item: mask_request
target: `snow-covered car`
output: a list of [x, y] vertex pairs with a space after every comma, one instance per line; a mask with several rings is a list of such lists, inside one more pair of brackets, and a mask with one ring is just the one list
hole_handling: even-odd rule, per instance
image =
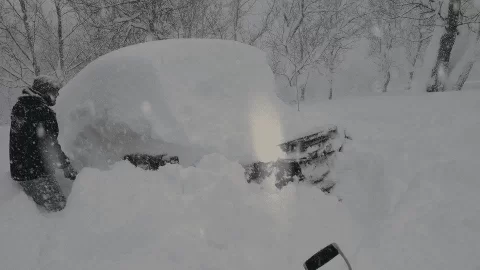
[[284, 128], [281, 118], [291, 110], [276, 97], [274, 78], [263, 52], [253, 47], [230, 41], [206, 40], [168, 40], [147, 43], [126, 47], [103, 56], [88, 65], [62, 89], [55, 108], [58, 114], [61, 129], [60, 140], [66, 151], [74, 156], [81, 166], [103, 167], [120, 160], [127, 154], [138, 152], [156, 154], [167, 153], [178, 156], [181, 164], [191, 165], [207, 153], [221, 153], [230, 159], [244, 162], [272, 160], [282, 154], [277, 144], [281, 142]]
[[[323, 182], [329, 171], [325, 158], [341, 148], [342, 142], [333, 148], [330, 140], [336, 139], [337, 129], [319, 129], [302, 134], [294, 115], [293, 109], [282, 102], [276, 95], [274, 77], [263, 52], [253, 47], [232, 41], [204, 40], [168, 40], [141, 44], [124, 48], [110, 53], [94, 61], [85, 68], [62, 89], [56, 105], [61, 129], [60, 142], [75, 161], [77, 167], [105, 168], [123, 159], [146, 168], [158, 168], [159, 164], [178, 163], [187, 166], [193, 165], [203, 156], [210, 153], [219, 153], [234, 161], [238, 161], [247, 168], [246, 179], [258, 182], [263, 180], [252, 176], [251, 168], [263, 167], [268, 177], [275, 170], [279, 188], [291, 181], [308, 179], [312, 182]], [[309, 164], [301, 161], [308, 157], [300, 157], [283, 146], [297, 144], [303, 139], [302, 145], [309, 137], [315, 137], [310, 149]], [[174, 160], [161, 160], [165, 154], [179, 158]], [[327, 190], [334, 186], [330, 183], [323, 188]]]

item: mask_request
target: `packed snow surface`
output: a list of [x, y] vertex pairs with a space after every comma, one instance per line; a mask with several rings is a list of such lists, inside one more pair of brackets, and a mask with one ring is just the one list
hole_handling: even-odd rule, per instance
[[[211, 154], [203, 157], [195, 167], [167, 166], [156, 172], [142, 171], [125, 162], [116, 163], [108, 172], [86, 167], [73, 184], [67, 207], [63, 212], [54, 214], [41, 213], [27, 197], [8, 179], [8, 127], [0, 127], [0, 168], [2, 178], [0, 182], [0, 260], [2, 269], [45, 269], [54, 270], [77, 269], [236, 269], [301, 269], [304, 260], [334, 240], [340, 245], [356, 270], [453, 269], [479, 269], [478, 252], [480, 245], [479, 153], [480, 123], [480, 91], [404, 96], [385, 96], [339, 100], [303, 108], [298, 118], [315, 118], [319, 126], [328, 123], [339, 123], [347, 129], [353, 139], [338, 156], [334, 171], [338, 183], [334, 192], [340, 199], [325, 195], [316, 188], [299, 185], [290, 185], [280, 191], [274, 188], [271, 180], [261, 185], [245, 183], [242, 166], [220, 154]], [[346, 270], [345, 266], [338, 260], [325, 269]]]
[[274, 143], [282, 139], [281, 113], [289, 109], [276, 97], [274, 77], [263, 52], [253, 47], [232, 41], [204, 40], [168, 40], [152, 42], [126, 47], [101, 57], [86, 67], [62, 89], [56, 107], [60, 120], [61, 131], [60, 139], [68, 152], [75, 154], [87, 165], [95, 166], [110, 159], [116, 162], [122, 155], [137, 151], [159, 153], [173, 150], [168, 144], [180, 145], [189, 149], [172, 155], [180, 155], [180, 162], [188, 159], [187, 166], [206, 153], [220, 153], [232, 160], [271, 160], [280, 154]]
[[319, 113], [315, 115], [320, 123], [341, 123], [350, 133], [353, 139], [352, 143], [346, 146], [335, 165], [335, 177], [338, 182], [335, 192], [349, 209], [359, 229], [363, 228], [362, 239], [356, 246], [353, 258], [354, 269], [479, 269], [478, 252], [480, 248], [480, 183], [478, 179], [480, 164], [479, 154], [480, 122], [478, 116], [480, 112], [480, 91], [470, 91], [404, 96], [384, 96], [342, 100], [304, 109], [304, 115]]
[[[133, 269], [259, 269], [263, 268], [294, 269], [301, 266], [304, 261], [321, 247], [333, 241], [341, 242], [345, 247], [353, 236], [348, 210], [334, 197], [323, 195], [319, 190], [306, 186], [291, 186], [280, 192], [272, 184], [262, 186], [246, 184], [241, 166], [218, 154], [206, 155], [195, 167], [184, 168], [176, 165], [167, 166], [156, 172], [146, 172], [125, 162], [117, 163], [110, 172], [87, 168], [83, 169], [73, 186], [67, 207], [62, 213], [42, 214], [26, 196], [13, 187], [8, 188], [13, 195], [7, 200], [2, 199], [0, 207], [1, 240], [0, 258], [2, 269], [47, 269], [51, 270], [80, 269], [102, 270]], [[2, 179], [2, 187], [9, 184], [9, 179]], [[326, 212], [330, 218], [325, 219]]]

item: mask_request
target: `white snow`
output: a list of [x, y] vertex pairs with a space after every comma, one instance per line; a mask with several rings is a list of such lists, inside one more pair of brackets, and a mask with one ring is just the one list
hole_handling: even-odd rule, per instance
[[[73, 186], [66, 209], [62, 213], [41, 214], [26, 196], [15, 189], [8, 200], [2, 199], [0, 206], [1, 241], [0, 258], [2, 269], [47, 269], [51, 270], [78, 269], [104, 270], [129, 269], [258, 269], [264, 268], [283, 269], [294, 269], [300, 267], [306, 259], [321, 248], [333, 241], [347, 247], [351, 239], [355, 239], [349, 214], [346, 208], [333, 196], [326, 196], [317, 189], [306, 186], [290, 186], [279, 192], [270, 181], [263, 186], [246, 184], [242, 167], [218, 154], [212, 154], [204, 157], [195, 167], [184, 168], [174, 165], [163, 167], [157, 172], [146, 172], [125, 162], [117, 163], [109, 172], [89, 168], [83, 169]], [[11, 180], [1, 178], [1, 186], [10, 185]], [[4, 135], [2, 127], [2, 143], [5, 144]], [[352, 254], [352, 249], [346, 248], [347, 253]]]
[[[8, 146], [9, 126], [0, 126], [0, 268], [8, 270], [25, 269], [55, 270], [76, 269], [286, 269], [301, 269], [303, 262], [320, 249], [332, 242], [339, 243], [355, 270], [454, 269], [478, 269], [478, 251], [480, 247], [480, 214], [479, 183], [480, 94], [479, 90], [429, 94], [417, 93], [348, 98], [311, 105], [303, 105], [300, 112], [288, 116], [273, 93], [272, 75], [265, 66], [263, 54], [250, 47], [230, 42], [197, 41], [152, 42], [124, 49], [101, 58], [83, 71], [62, 91], [57, 108], [64, 148], [75, 153], [74, 141], [81, 130], [93, 139], [92, 149], [105, 146], [104, 155], [118, 155], [114, 150], [126, 146], [121, 151], [146, 150], [182, 153], [196, 164], [168, 165], [155, 172], [142, 170], [122, 161], [104, 169], [83, 168], [75, 182], [59, 178], [68, 198], [67, 208], [59, 213], [42, 213], [9, 177]], [[246, 183], [243, 169], [236, 160], [252, 154], [264, 158], [283, 139], [298, 137], [304, 131], [331, 124], [344, 128], [354, 140], [348, 142], [333, 164], [334, 196], [327, 196], [317, 189], [306, 185], [289, 185], [278, 192], [271, 178], [260, 185]], [[345, 265], [337, 258], [324, 269], [346, 270]], [[171, 143], [152, 145], [159, 137]], [[105, 108], [109, 110], [111, 118], [102, 119]], [[95, 120], [99, 121], [89, 129], [84, 126]], [[113, 145], [94, 140], [104, 138]], [[216, 121], [207, 122], [209, 116]]]
[[[0, 259], [3, 269], [100, 269], [104, 270], [124, 268], [149, 269], [288, 269], [299, 269], [306, 258], [334, 240], [340, 245], [356, 270], [389, 269], [474, 269], [478, 268], [477, 252], [480, 248], [480, 205], [478, 197], [480, 186], [478, 180], [480, 123], [478, 119], [480, 96], [478, 91], [463, 91], [429, 95], [389, 96], [344, 99], [315, 106], [305, 106], [299, 117], [316, 119], [318, 124], [341, 123], [353, 137], [335, 163], [334, 176], [338, 182], [334, 192], [341, 200], [325, 195], [313, 187], [289, 185], [280, 192], [274, 188], [271, 179], [261, 186], [245, 183], [242, 166], [219, 154], [206, 155], [193, 167], [183, 168], [177, 165], [169, 165], [156, 172], [146, 172], [125, 162], [116, 163], [110, 171], [84, 168], [73, 185], [66, 209], [62, 213], [50, 214], [40, 213], [33, 204], [8, 178], [8, 127], [0, 127], [1, 180], [0, 185]], [[337, 259], [325, 269], [345, 270], [344, 265]]]
[[348, 99], [322, 104], [321, 109], [317, 106], [304, 109], [304, 115], [313, 114], [319, 123], [341, 123], [352, 135], [353, 141], [346, 146], [336, 162], [334, 179], [338, 182], [335, 192], [349, 209], [359, 229], [363, 230], [362, 241], [357, 244], [356, 253], [351, 259], [355, 269], [475, 269], [479, 266], [477, 252], [480, 248], [480, 206], [478, 196], [480, 189], [478, 178], [480, 144], [478, 140], [480, 133], [480, 123], [478, 119], [480, 94], [478, 90], [453, 93], [444, 93], [429, 95], [389, 96]]
[[[108, 54], [91, 63], [63, 88], [57, 102], [57, 108], [61, 129], [60, 140], [68, 151], [88, 165], [99, 167], [106, 159], [117, 160], [126, 153], [142, 147], [142, 151], [165, 152], [164, 141], [189, 148], [191, 153], [182, 155], [179, 160], [188, 166], [192, 162], [184, 162], [185, 158], [197, 161], [203, 155], [195, 153], [220, 153], [232, 160], [271, 160], [280, 154], [274, 143], [282, 139], [281, 112], [289, 108], [276, 98], [274, 77], [267, 63], [265, 54], [256, 48], [231, 41], [205, 40], [166, 40], [130, 46]], [[106, 146], [108, 141], [119, 153], [112, 154]], [[82, 135], [88, 138], [89, 145], [82, 139]], [[123, 136], [123, 141], [113, 139]], [[169, 153], [173, 155], [183, 153]]]
[[478, 9], [480, 9], [480, 0], [474, 0], [474, 6]]

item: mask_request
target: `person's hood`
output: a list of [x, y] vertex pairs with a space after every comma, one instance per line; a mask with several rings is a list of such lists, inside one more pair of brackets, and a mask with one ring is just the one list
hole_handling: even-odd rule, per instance
[[41, 94], [37, 92], [30, 88], [27, 88], [23, 90], [22, 93], [21, 97], [31, 96], [35, 97], [39, 97], [43, 99], [44, 98], [40, 95]]
[[31, 98], [38, 99], [43, 103], [48, 106], [54, 106], [49, 104], [48, 100], [46, 100], [46, 97], [42, 95], [38, 92], [30, 88], [27, 88], [22, 91], [22, 95], [18, 98], [20, 99], [24, 99], [27, 98], [27, 99]]

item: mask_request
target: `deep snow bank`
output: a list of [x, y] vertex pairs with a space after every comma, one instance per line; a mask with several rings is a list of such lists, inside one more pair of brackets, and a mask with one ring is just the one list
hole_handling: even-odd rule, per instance
[[9, 169], [10, 171], [9, 162], [9, 134], [10, 130], [9, 126], [4, 126], [0, 125], [0, 208], [3, 202], [10, 200], [20, 191], [12, 182], [10, 176]]
[[476, 269], [479, 265], [477, 253], [480, 248], [480, 201], [478, 195], [480, 191], [479, 173], [480, 163], [480, 145], [478, 141], [480, 137], [480, 91], [463, 91], [459, 92], [414, 95], [410, 96], [383, 96], [363, 98], [347, 98], [330, 103], [324, 103], [304, 109], [304, 117], [314, 117], [320, 123], [341, 123], [351, 134], [353, 141], [345, 146], [343, 154], [338, 156], [334, 169], [337, 185], [334, 192], [342, 198], [359, 227], [363, 228], [362, 241], [358, 244], [356, 256], [351, 257], [354, 269]]
[[22, 193], [18, 193], [0, 206], [0, 256], [1, 268], [6, 270], [23, 269], [47, 269], [51, 270], [96, 269], [102, 270], [135, 269], [300, 269], [304, 260], [333, 240], [346, 247], [347, 254], [352, 254], [349, 243], [354, 237], [349, 216], [343, 205], [334, 197], [324, 195], [320, 190], [305, 186], [288, 186], [280, 192], [270, 183], [260, 186], [246, 184], [243, 178], [243, 168], [237, 163], [232, 163], [219, 154], [205, 156], [195, 167], [183, 168], [177, 165], [169, 165], [156, 172], [142, 171], [125, 162], [117, 163], [111, 171], [100, 171], [96, 169], [83, 169], [74, 185], [66, 208], [62, 213], [40, 214], [32, 202]]
[[[3, 269], [117, 269], [123, 267], [149, 269], [227, 269], [299, 269], [306, 258], [331, 241], [337, 241], [345, 250], [355, 270], [412, 269], [477, 269], [480, 246], [480, 208], [478, 172], [480, 147], [479, 92], [462, 92], [407, 96], [385, 96], [337, 100], [304, 108], [298, 117], [307, 121], [315, 120], [317, 125], [339, 123], [348, 130], [353, 139], [338, 156], [334, 169], [337, 185], [334, 192], [342, 198], [342, 204], [313, 188], [290, 185], [279, 191], [267, 182], [262, 186], [245, 184], [240, 166], [219, 155], [209, 155], [198, 163], [196, 168], [164, 167], [157, 172], [145, 172], [126, 163], [118, 163], [111, 171], [83, 170], [75, 183], [65, 213], [43, 217], [29, 200], [0, 175], [0, 261]], [[0, 128], [0, 149], [8, 149], [8, 129]], [[7, 151], [0, 153], [0, 169], [8, 168]]]
[[276, 143], [282, 139], [281, 111], [288, 108], [276, 97], [274, 79], [263, 52], [253, 47], [230, 41], [206, 40], [169, 40], [144, 43], [124, 48], [101, 57], [86, 67], [62, 89], [56, 108], [60, 119], [61, 132], [60, 139], [68, 152], [76, 154], [76, 158], [88, 165], [98, 165], [110, 160], [115, 161], [123, 154], [137, 151], [162, 153], [166, 149], [178, 154], [178, 148], [162, 145], [162, 141], [182, 145], [187, 153], [182, 158], [198, 159], [205, 153], [220, 153], [233, 160], [270, 159], [279, 155]]

